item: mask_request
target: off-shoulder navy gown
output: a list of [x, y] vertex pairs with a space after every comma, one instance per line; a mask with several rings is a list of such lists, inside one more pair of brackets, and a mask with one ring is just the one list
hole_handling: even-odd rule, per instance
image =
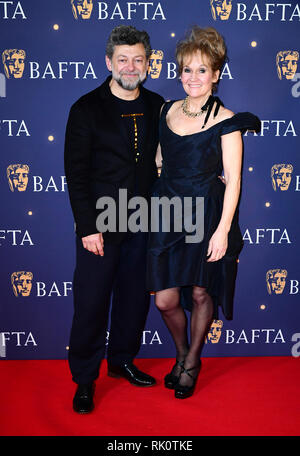
[[204, 197], [204, 237], [201, 242], [193, 243], [187, 243], [185, 238], [188, 233], [184, 229], [180, 232], [175, 231], [171, 221], [171, 228], [169, 232], [164, 232], [161, 228], [161, 222], [158, 232], [150, 231], [147, 265], [147, 286], [150, 291], [156, 291], [173, 287], [181, 287], [181, 305], [188, 310], [192, 310], [192, 286], [197, 285], [206, 288], [213, 300], [214, 306], [214, 318], [219, 318], [218, 311], [220, 305], [226, 319], [232, 319], [233, 313], [233, 301], [237, 269], [237, 259], [243, 245], [242, 237], [238, 222], [238, 207], [236, 210], [228, 237], [228, 247], [225, 255], [221, 260], [214, 262], [207, 262], [207, 256], [208, 244], [219, 223], [222, 212], [225, 186], [218, 176], [221, 176], [223, 168], [222, 159], [221, 136], [237, 130], [245, 133], [246, 129], [260, 131], [260, 120], [250, 112], [242, 112], [220, 122], [205, 130], [195, 133], [182, 136], [175, 133], [168, 126], [166, 119], [167, 113], [174, 101], [170, 101], [165, 104], [162, 110], [160, 122], [160, 140], [163, 163], [160, 177], [153, 186], [152, 196], [160, 198], [164, 196], [171, 198], [175, 196], [184, 197]]

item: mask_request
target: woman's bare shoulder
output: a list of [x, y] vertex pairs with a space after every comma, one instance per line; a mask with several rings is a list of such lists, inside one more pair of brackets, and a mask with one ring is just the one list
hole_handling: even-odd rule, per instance
[[226, 108], [221, 106], [219, 112], [217, 116], [218, 121], [222, 121], [230, 118], [234, 116], [235, 114], [234, 112], [229, 109]]
[[184, 100], [180, 99], [178, 100], [173, 101], [171, 108], [174, 110], [177, 110], [179, 107], [180, 109]]

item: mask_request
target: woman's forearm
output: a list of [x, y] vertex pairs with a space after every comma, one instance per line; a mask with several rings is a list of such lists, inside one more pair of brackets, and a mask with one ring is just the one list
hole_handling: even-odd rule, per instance
[[219, 229], [228, 233], [230, 229], [233, 217], [238, 203], [240, 192], [240, 184], [241, 180], [239, 176], [236, 178], [230, 178], [226, 184], [226, 189], [225, 189], [223, 205], [222, 215], [217, 229]]

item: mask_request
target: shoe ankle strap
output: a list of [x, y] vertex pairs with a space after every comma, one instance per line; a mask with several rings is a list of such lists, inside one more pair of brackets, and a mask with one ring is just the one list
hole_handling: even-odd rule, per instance
[[184, 373], [194, 380], [195, 380], [195, 377], [190, 374], [190, 370], [191, 371], [197, 368], [200, 368], [201, 363], [198, 363], [200, 364], [191, 368], [186, 369], [182, 363], [181, 368], [182, 366], [181, 374]]

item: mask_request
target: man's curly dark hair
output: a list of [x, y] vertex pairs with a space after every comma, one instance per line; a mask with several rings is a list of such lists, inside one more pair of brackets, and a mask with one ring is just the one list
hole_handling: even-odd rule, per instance
[[146, 31], [138, 31], [135, 27], [131, 26], [121, 25], [113, 29], [108, 39], [106, 47], [106, 54], [111, 61], [114, 51], [114, 47], [117, 45], [134, 45], [140, 43], [144, 45], [145, 50], [146, 54], [146, 58], [149, 59], [152, 51], [150, 41], [150, 37]]

